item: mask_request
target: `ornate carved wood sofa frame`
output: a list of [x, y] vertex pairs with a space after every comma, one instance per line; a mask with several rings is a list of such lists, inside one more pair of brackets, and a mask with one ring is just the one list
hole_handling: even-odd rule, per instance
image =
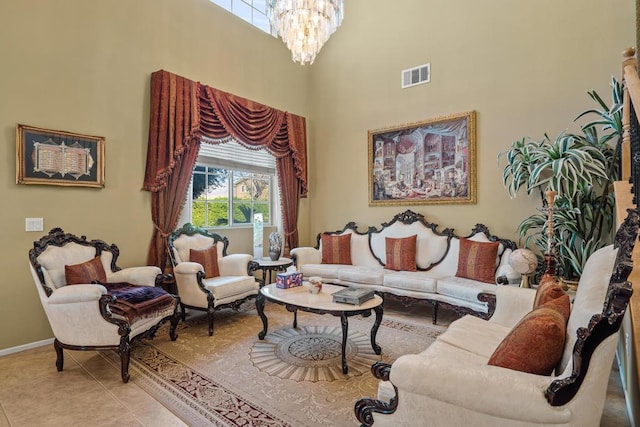
[[587, 261], [575, 297], [568, 322], [564, 353], [553, 376], [536, 375], [486, 364], [490, 355], [523, 316], [532, 309], [535, 290], [506, 287], [498, 288], [496, 312], [488, 321], [469, 316], [457, 320], [421, 354], [401, 356], [392, 364], [378, 362], [372, 366], [372, 374], [381, 380], [377, 399], [360, 399], [355, 405], [355, 414], [362, 426], [414, 426], [431, 425], [436, 426], [459, 425], [496, 426], [531, 425], [599, 426], [610, 372], [618, 341], [618, 332], [632, 292], [632, 285], [627, 279], [632, 269], [632, 254], [640, 222], [638, 210], [629, 210], [628, 216], [617, 232], [615, 244], [598, 250]]
[[[356, 222], [350, 222], [341, 230], [317, 234], [317, 246], [296, 248], [290, 251], [298, 270], [302, 271], [304, 277], [319, 276], [326, 282], [373, 289], [384, 297], [397, 299], [407, 305], [419, 300], [427, 301], [433, 305], [433, 323], [437, 322], [438, 307], [443, 307], [455, 310], [459, 315], [472, 314], [485, 318], [490, 317], [495, 307], [496, 285], [463, 278], [456, 277], [460, 244], [460, 239], [450, 227], [439, 232], [438, 225], [427, 221], [422, 214], [408, 210], [394, 216], [392, 220], [381, 224], [381, 228], [369, 227], [366, 232], [358, 232]], [[482, 242], [499, 242], [498, 256], [496, 260], [496, 281], [501, 284], [519, 280], [520, 276], [508, 264], [509, 254], [518, 247], [513, 241], [493, 236], [485, 225], [477, 224], [466, 238]], [[385, 237], [399, 238], [417, 235], [416, 272], [386, 270]], [[351, 255], [352, 265], [322, 264], [321, 234], [338, 235], [351, 234]]]
[[79, 264], [99, 256], [109, 283], [122, 282], [142, 286], [159, 286], [166, 277], [157, 266], [132, 267], [123, 269], [116, 265], [120, 249], [114, 244], [109, 245], [101, 240], [87, 240], [86, 236], [79, 237], [54, 227], [48, 234], [37, 241], [29, 252], [30, 267], [42, 304], [55, 336], [54, 345], [57, 355], [57, 370], [62, 372], [64, 363], [63, 349], [76, 350], [94, 350], [115, 349], [120, 356], [122, 381], [126, 383], [129, 379], [128, 371], [131, 347], [137, 341], [144, 338], [154, 338], [159, 326], [170, 320], [169, 334], [172, 341], [177, 340], [176, 327], [180, 319], [178, 309], [179, 299], [171, 294], [172, 303], [164, 304], [156, 310], [130, 319], [113, 313], [114, 306], [118, 301], [116, 297], [107, 293], [107, 289], [99, 284], [81, 284], [67, 285], [65, 274], [65, 265]]

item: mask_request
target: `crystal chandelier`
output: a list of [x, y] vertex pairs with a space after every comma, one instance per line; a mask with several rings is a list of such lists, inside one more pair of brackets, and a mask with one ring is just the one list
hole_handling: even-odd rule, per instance
[[273, 27], [292, 53], [293, 62], [298, 62], [303, 65], [307, 63], [312, 64], [316, 56], [323, 45], [341, 24], [343, 17], [343, 0], [267, 0], [267, 14]]

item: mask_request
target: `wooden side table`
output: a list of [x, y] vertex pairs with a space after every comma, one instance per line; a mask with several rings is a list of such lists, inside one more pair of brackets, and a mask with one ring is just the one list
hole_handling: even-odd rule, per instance
[[287, 268], [293, 264], [293, 259], [282, 257], [275, 261], [274, 261], [269, 258], [261, 258], [252, 260], [249, 266], [249, 270], [251, 273], [260, 270], [263, 272], [263, 282], [265, 282], [261, 285], [273, 283], [273, 272], [284, 272]]

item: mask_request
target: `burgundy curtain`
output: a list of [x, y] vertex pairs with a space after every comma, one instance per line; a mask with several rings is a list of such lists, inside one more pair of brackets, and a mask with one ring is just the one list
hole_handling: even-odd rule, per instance
[[266, 149], [275, 157], [281, 196], [285, 241], [290, 248], [298, 246], [297, 220], [299, 199], [307, 195], [306, 136], [305, 118], [285, 112], [194, 82], [164, 71], [152, 73], [151, 92], [151, 105], [147, 162], [143, 189], [152, 192], [152, 219], [155, 224], [147, 263], [165, 268], [167, 257], [165, 248], [167, 235], [176, 227], [201, 142], [217, 144], [234, 139], [250, 149]]
[[167, 262], [166, 240], [177, 224], [190, 181], [192, 172], [198, 152], [200, 136], [198, 129], [199, 118], [197, 83], [163, 71], [152, 73], [151, 86], [151, 101], [149, 135], [145, 179], [143, 189], [152, 192], [151, 214], [154, 227], [147, 260], [149, 265], [156, 265], [165, 270]]

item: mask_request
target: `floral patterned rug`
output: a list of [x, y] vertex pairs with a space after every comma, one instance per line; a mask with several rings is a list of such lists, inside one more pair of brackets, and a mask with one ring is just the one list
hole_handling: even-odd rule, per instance
[[370, 370], [371, 365], [381, 359], [375, 353], [371, 347], [370, 337], [360, 332], [354, 332], [348, 335], [345, 352], [348, 364], [348, 374], [343, 374], [341, 366], [342, 354], [342, 327], [326, 326], [304, 326], [300, 328], [284, 328], [269, 333], [263, 341], [257, 341], [253, 344], [250, 354], [250, 359], [256, 368], [278, 378], [289, 379], [296, 381], [332, 381], [360, 375]]
[[[298, 313], [298, 329], [291, 328], [292, 314], [280, 305], [269, 304], [264, 308], [269, 320], [269, 332], [262, 342], [256, 337], [263, 327], [252, 303], [247, 303], [240, 311], [222, 310], [215, 315], [214, 335], [208, 337], [206, 319], [201, 313], [193, 312], [178, 326], [178, 340], [171, 343], [165, 330], [161, 329], [154, 340], [142, 342], [133, 348], [131, 366], [131, 379], [178, 416], [187, 424], [193, 426], [292, 426], [297, 427], [322, 425], [339, 426], [353, 426], [358, 424], [353, 414], [353, 406], [359, 398], [376, 396], [378, 382], [369, 371], [370, 365], [378, 360], [391, 362], [401, 355], [423, 351], [446, 327], [394, 319], [392, 314], [385, 313], [376, 341], [382, 348], [382, 355], [376, 356], [371, 349], [369, 335], [373, 318], [353, 317], [349, 319], [348, 354], [349, 374], [343, 375], [340, 367], [341, 331], [339, 318], [306, 313]], [[260, 360], [259, 351], [270, 354], [268, 363]], [[117, 356], [112, 351], [109, 356], [117, 363]], [[277, 365], [274, 369], [268, 368], [269, 363]]]

